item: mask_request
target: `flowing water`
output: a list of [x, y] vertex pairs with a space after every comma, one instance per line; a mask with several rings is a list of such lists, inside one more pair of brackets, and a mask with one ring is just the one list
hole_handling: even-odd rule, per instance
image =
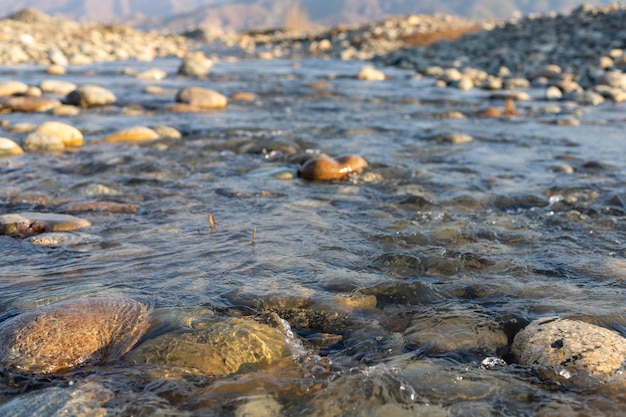
[[[0, 236], [0, 311], [3, 318], [60, 300], [97, 296], [128, 297], [151, 304], [154, 317], [204, 310], [220, 315], [243, 315], [267, 308], [277, 310], [300, 337], [309, 339], [298, 369], [276, 369], [214, 378], [130, 364], [123, 360], [48, 378], [4, 378], [1, 400], [28, 410], [47, 398], [88, 399], [99, 413], [81, 415], [265, 415], [370, 416], [619, 415], [626, 411], [624, 390], [587, 383], [554, 382], [512, 362], [507, 350], [514, 333], [532, 319], [554, 316], [582, 319], [626, 334], [626, 228], [625, 105], [608, 103], [595, 107], [543, 101], [543, 89], [530, 89], [533, 100], [517, 103], [517, 117], [475, 118], [476, 110], [505, 105], [480, 89], [469, 92], [434, 87], [433, 82], [399, 69], [385, 68], [389, 81], [366, 82], [353, 79], [363, 63], [326, 60], [221, 62], [207, 80], [171, 76], [161, 81], [141, 81], [118, 71], [126, 65], [140, 71], [154, 66], [174, 74], [179, 60], [165, 59], [147, 63], [105, 63], [72, 72], [62, 78], [78, 84], [95, 83], [111, 89], [118, 97], [117, 106], [62, 119], [46, 114], [6, 114], [1, 117], [13, 123], [61, 120], [85, 133], [85, 147], [57, 154], [30, 153], [0, 161], [0, 214], [28, 211], [64, 212], [70, 203], [101, 200], [138, 204], [136, 213], [79, 213], [93, 223], [56, 246], [37, 246], [31, 240]], [[362, 155], [370, 164], [362, 174], [337, 182], [310, 182], [291, 176], [305, 159], [315, 153]], [[231, 101], [225, 110], [205, 113], [173, 113], [165, 110], [177, 90], [192, 84], [224, 93], [252, 92], [254, 101]], [[183, 139], [164, 139], [140, 145], [101, 143], [101, 138], [121, 129], [134, 126], [170, 125], [184, 133]], [[0, 80], [18, 79], [34, 85], [49, 77], [39, 67], [3, 68]], [[316, 311], [322, 318], [318, 326], [299, 326], [287, 311]], [[470, 135], [471, 143], [449, 143], [450, 134]], [[162, 86], [164, 95], [147, 94], [144, 88], [153, 85]], [[24, 135], [5, 133], [18, 141]]]

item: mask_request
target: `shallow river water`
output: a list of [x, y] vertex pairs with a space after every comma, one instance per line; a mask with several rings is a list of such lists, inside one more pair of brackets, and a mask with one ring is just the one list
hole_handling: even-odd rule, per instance
[[[488, 106], [504, 108], [504, 101], [488, 100], [489, 92], [435, 87], [432, 79], [416, 79], [411, 72], [385, 67], [389, 79], [380, 83], [354, 80], [363, 63], [319, 60], [218, 62], [207, 80], [170, 76], [161, 81], [142, 81], [119, 72], [126, 66], [141, 71], [155, 66], [174, 74], [179, 60], [165, 59], [147, 63], [107, 63], [71, 71], [62, 80], [103, 85], [118, 95], [118, 105], [65, 118], [15, 113], [1, 116], [12, 123], [59, 120], [77, 127], [85, 134], [85, 145], [77, 150], [54, 154], [30, 153], [0, 160], [0, 214], [28, 211], [65, 213], [69, 204], [97, 200], [138, 204], [136, 213], [78, 213], [93, 226], [71, 233], [67, 243], [38, 247], [31, 240], [0, 236], [0, 315], [3, 319], [53, 302], [82, 297], [128, 297], [151, 305], [154, 324], [144, 339], [163, 332], [163, 324], [181, 317], [246, 316], [273, 310], [290, 323], [303, 348], [297, 366], [217, 377], [120, 361], [44, 378], [6, 376], [2, 382], [0, 402], [15, 404], [9, 415], [30, 415], [39, 404], [51, 404], [60, 396], [87, 408], [79, 415], [244, 416], [296, 415], [357, 416], [621, 415], [626, 412], [624, 390], [594, 382], [555, 380], [513, 362], [508, 351], [513, 335], [532, 319], [555, 316], [580, 319], [626, 334], [626, 164], [626, 105], [608, 103], [594, 107], [542, 100], [543, 89], [528, 90], [534, 100], [517, 103], [517, 117], [481, 118], [473, 115]], [[302, 162], [315, 153], [360, 155], [370, 163], [362, 174], [337, 182], [310, 182], [295, 176]], [[177, 90], [193, 84], [225, 93], [254, 92], [254, 101], [231, 100], [226, 110], [204, 113], [167, 112]], [[139, 145], [103, 143], [98, 140], [124, 127], [169, 125], [184, 133], [181, 139], [164, 139]], [[51, 77], [36, 67], [2, 68], [0, 80], [17, 79], [33, 85]], [[451, 134], [470, 135], [472, 142], [450, 143]], [[147, 94], [145, 87], [161, 85], [164, 95]], [[294, 312], [319, 318], [303, 325]], [[18, 141], [24, 136], [4, 131], [3, 135]]]

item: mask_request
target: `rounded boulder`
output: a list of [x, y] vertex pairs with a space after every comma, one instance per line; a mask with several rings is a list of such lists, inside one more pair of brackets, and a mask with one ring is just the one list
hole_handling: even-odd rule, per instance
[[100, 364], [117, 358], [125, 353], [134, 345], [147, 329], [149, 312], [146, 306], [136, 301], [128, 299], [100, 298], [85, 298], [56, 303], [14, 317], [0, 324], [0, 362], [4, 369], [25, 373], [46, 374], [62, 372], [85, 364]]

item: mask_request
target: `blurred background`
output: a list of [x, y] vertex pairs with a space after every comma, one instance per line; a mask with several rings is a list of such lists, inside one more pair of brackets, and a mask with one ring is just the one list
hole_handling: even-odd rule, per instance
[[[0, 16], [5, 16], [15, 11], [26, 8], [35, 8], [50, 15], [81, 21], [117, 22], [131, 24], [141, 29], [156, 29], [171, 32], [179, 32], [200, 28], [209, 28], [227, 31], [239, 31], [249, 29], [263, 29], [287, 26], [296, 26], [301, 29], [309, 27], [360, 24], [396, 15], [419, 14], [451, 14], [480, 19], [507, 19], [531, 13], [545, 13], [551, 11], [566, 12], [580, 5], [581, 0], [355, 0], [142, 0], [0, 0]], [[615, 3], [610, 0], [586, 0], [585, 4], [600, 5]]]

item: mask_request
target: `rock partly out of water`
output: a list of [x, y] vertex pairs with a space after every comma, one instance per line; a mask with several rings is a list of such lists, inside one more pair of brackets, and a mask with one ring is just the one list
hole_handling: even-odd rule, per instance
[[381, 71], [371, 66], [364, 66], [356, 77], [360, 80], [373, 81], [381, 81], [386, 79], [385, 74]]
[[73, 126], [63, 123], [54, 121], [50, 121], [44, 123], [37, 128], [36, 132], [51, 135], [60, 138], [66, 147], [77, 147], [83, 145], [84, 141], [82, 132]]
[[21, 81], [5, 81], [0, 83], [0, 96], [11, 96], [21, 94], [25, 94], [28, 90], [29, 86]]
[[48, 79], [43, 81], [38, 85], [44, 93], [56, 94], [64, 96], [77, 89], [76, 84], [68, 81], [56, 80]]
[[147, 127], [138, 126], [136, 127], [128, 128], [108, 136], [103, 140], [106, 142], [141, 142], [154, 140], [159, 138], [159, 134], [155, 131]]
[[61, 102], [55, 99], [40, 97], [25, 97], [11, 97], [0, 99], [0, 109], [14, 112], [33, 113], [37, 113], [46, 112], [60, 106]]
[[88, 220], [69, 215], [62, 214], [31, 212], [20, 212], [22, 213], [0, 215], [0, 234], [15, 236], [25, 237], [46, 232], [59, 232], [76, 230], [90, 226], [91, 224]]
[[109, 90], [100, 86], [90, 84], [86, 84], [79, 87], [75, 90], [69, 93], [65, 98], [65, 103], [85, 108], [97, 107], [109, 105], [116, 102], [116, 96]]
[[554, 318], [547, 318], [534, 321], [516, 335], [511, 350], [522, 365], [548, 367], [553, 369], [563, 377], [570, 373], [585, 372], [591, 375], [605, 378], [613, 376], [618, 370], [623, 370], [626, 363], [626, 339], [616, 332], [608, 329], [580, 321]]
[[148, 323], [148, 308], [142, 304], [130, 299], [96, 298], [89, 298], [60, 302], [19, 315], [0, 323], [0, 362], [5, 370], [29, 373], [44, 374], [61, 372], [86, 364], [98, 364], [118, 358], [129, 350], [146, 331]]
[[218, 92], [200, 87], [188, 87], [179, 91], [176, 96], [176, 102], [187, 104], [191, 106], [203, 109], [220, 109], [226, 107], [228, 101], [226, 97]]
[[305, 163], [299, 171], [299, 175], [303, 178], [310, 180], [320, 180], [324, 181], [333, 180], [338, 180], [344, 178], [352, 173], [360, 173], [368, 164], [363, 158], [357, 155], [348, 155], [332, 159], [327, 157], [311, 159]]
[[24, 152], [18, 144], [11, 140], [7, 138], [0, 138], [0, 157], [12, 156], [21, 154]]
[[127, 355], [127, 360], [136, 363], [152, 363], [180, 367], [192, 368], [206, 375], [223, 375], [249, 372], [267, 368], [284, 360], [290, 360], [294, 352], [285, 335], [277, 329], [251, 320], [236, 318], [213, 319], [197, 324], [194, 329], [184, 329], [161, 335], [146, 341]]
[[31, 152], [59, 152], [65, 150], [65, 145], [63, 141], [60, 137], [46, 133], [38, 132], [33, 132], [24, 139], [23, 146], [24, 150]]
[[183, 59], [178, 69], [178, 74], [188, 76], [193, 76], [201, 78], [207, 76], [209, 72], [213, 65], [213, 60], [206, 58], [202, 52], [195, 52], [197, 53], [190, 54]]

